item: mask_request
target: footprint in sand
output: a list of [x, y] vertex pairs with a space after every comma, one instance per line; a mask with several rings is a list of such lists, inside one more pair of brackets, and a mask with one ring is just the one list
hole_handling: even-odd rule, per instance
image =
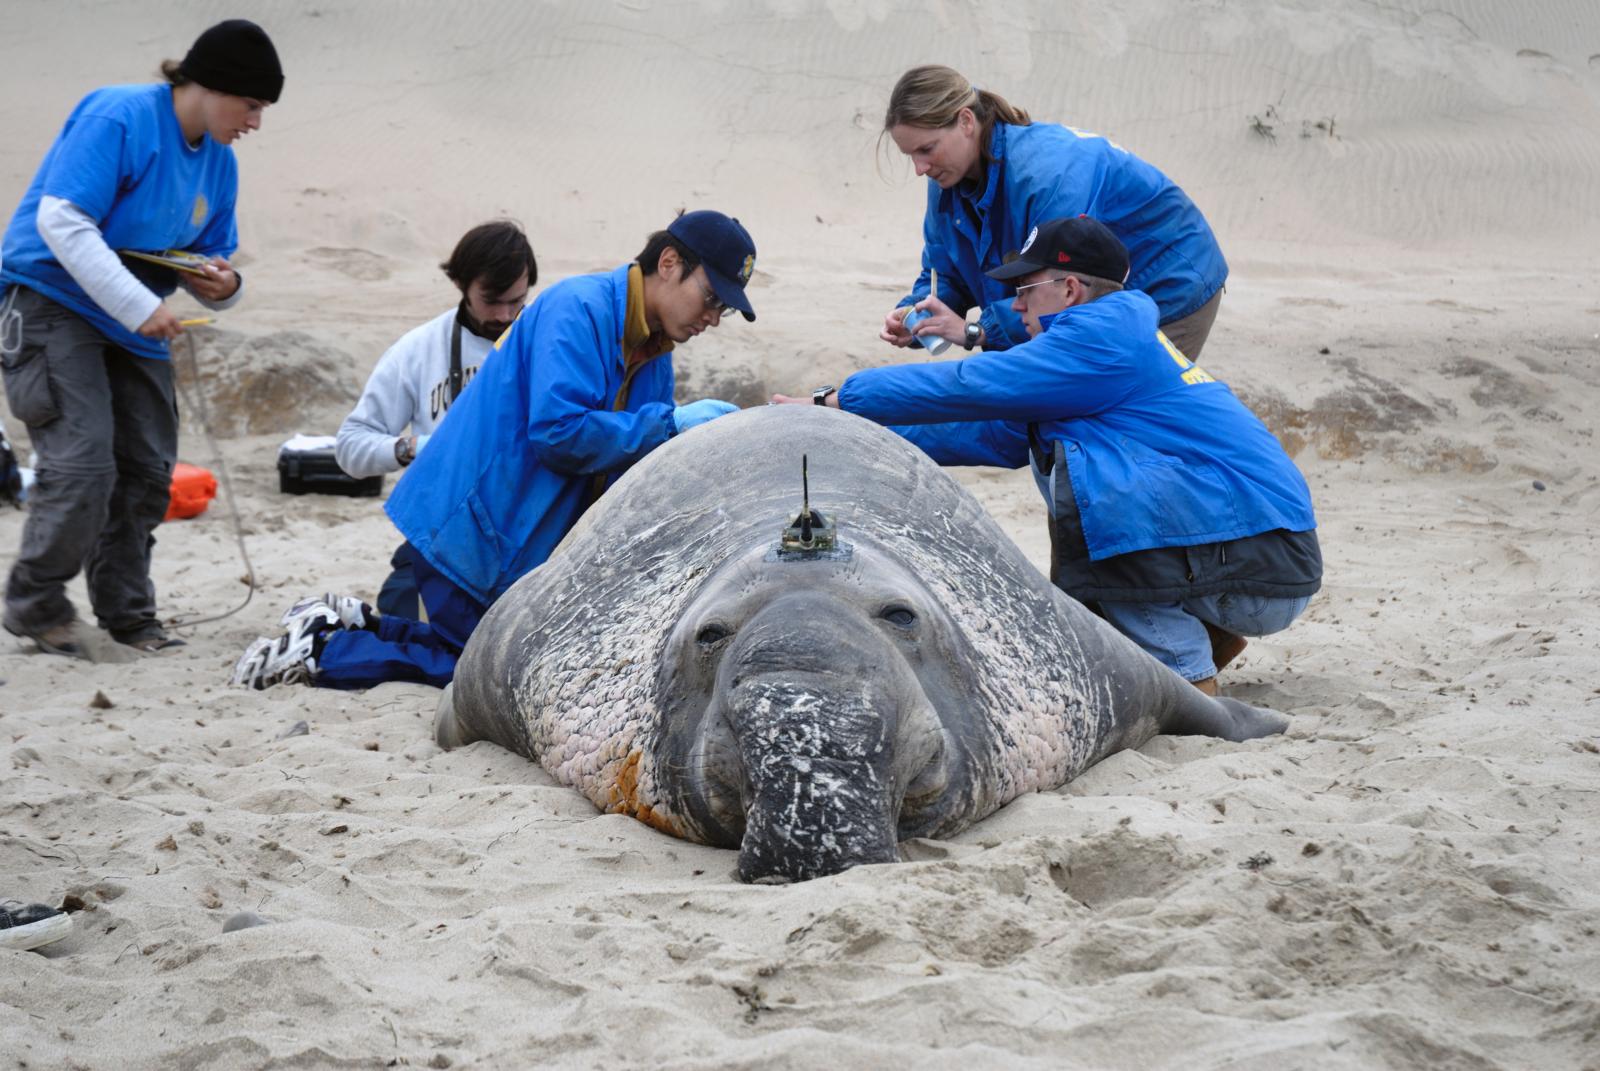
[[313, 261], [358, 281], [369, 282], [383, 281], [389, 278], [391, 273], [383, 257], [368, 250], [342, 247], [316, 247], [306, 251], [305, 256]]

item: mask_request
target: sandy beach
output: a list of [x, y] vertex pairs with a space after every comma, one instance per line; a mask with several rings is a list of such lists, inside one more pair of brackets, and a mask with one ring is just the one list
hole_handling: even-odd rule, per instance
[[[1600, 8], [1590, 0], [1195, 0], [941, 2], [291, 3], [58, 4], [13, 0], [0, 76], [0, 205], [9, 216], [73, 103], [97, 85], [144, 80], [214, 20], [245, 13], [272, 33], [288, 76], [282, 100], [239, 147], [242, 304], [174, 351], [185, 392], [182, 461], [219, 469], [197, 416], [202, 391], [260, 589], [237, 614], [181, 630], [189, 646], [147, 657], [93, 635], [91, 664], [0, 641], [0, 896], [76, 906], [73, 936], [36, 953], [0, 953], [0, 1068], [587, 1067], [1600, 1069], [1600, 243]], [[1203, 362], [1277, 432], [1311, 482], [1326, 565], [1324, 588], [1295, 626], [1253, 644], [1221, 678], [1224, 693], [1292, 716], [1287, 735], [1246, 744], [1167, 736], [1111, 758], [1060, 790], [1022, 798], [954, 840], [907, 842], [904, 862], [787, 887], [738, 884], [731, 852], [691, 845], [595, 808], [530, 762], [485, 743], [443, 753], [428, 732], [439, 693], [417, 684], [354, 692], [227, 687], [233, 661], [298, 596], [332, 590], [374, 597], [398, 537], [376, 500], [279, 494], [275, 450], [292, 433], [332, 434], [387, 345], [457, 300], [437, 265], [467, 226], [504, 213], [526, 225], [547, 283], [625, 262], [679, 208], [716, 208], [742, 219], [757, 242], [756, 323], [729, 323], [677, 351], [679, 394], [755, 404], [904, 357], [876, 335], [919, 263], [924, 186], [877, 133], [895, 77], [922, 61], [950, 64], [1044, 119], [1103, 133], [1167, 171], [1211, 219], [1233, 271]], [[159, 529], [154, 576], [165, 615], [187, 621], [237, 608], [248, 592], [231, 514], [221, 499], [204, 516]], [[1027, 471], [953, 470], [1036, 565], [1049, 564], [1043, 507]], [[14, 560], [25, 514], [0, 512], [0, 568]], [[271, 924], [224, 934], [223, 921], [244, 910]], [[26, 428], [0, 403], [6, 430], [26, 458]]]

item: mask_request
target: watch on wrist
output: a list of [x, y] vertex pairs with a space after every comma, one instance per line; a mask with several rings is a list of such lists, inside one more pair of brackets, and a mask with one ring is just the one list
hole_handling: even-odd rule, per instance
[[813, 404], [820, 406], [827, 406], [827, 401], [828, 397], [836, 392], [837, 388], [831, 384], [813, 389], [812, 394]]
[[974, 321], [966, 324], [963, 341], [964, 348], [970, 351], [977, 345], [983, 332], [981, 323]]
[[415, 451], [412, 439], [407, 436], [397, 438], [394, 448], [394, 456], [402, 467], [408, 466], [414, 459]]

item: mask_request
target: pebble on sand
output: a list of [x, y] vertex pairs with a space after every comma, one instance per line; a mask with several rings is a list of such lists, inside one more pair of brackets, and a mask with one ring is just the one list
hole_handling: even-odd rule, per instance
[[269, 925], [270, 921], [255, 913], [247, 911], [243, 911], [235, 914], [225, 921], [222, 930], [224, 934], [240, 930], [255, 927]]

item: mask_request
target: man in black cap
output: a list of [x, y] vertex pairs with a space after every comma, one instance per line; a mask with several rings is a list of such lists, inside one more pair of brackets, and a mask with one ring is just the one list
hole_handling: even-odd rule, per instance
[[1034, 229], [1014, 259], [987, 274], [1015, 285], [1013, 308], [1026, 326], [1030, 341], [1007, 350], [950, 361], [892, 366], [853, 373], [840, 388], [820, 387], [810, 399], [890, 425], [942, 464], [1030, 465], [1050, 513], [1053, 582], [1069, 594], [1096, 607], [1117, 629], [1202, 690], [1215, 695], [1217, 671], [1244, 648], [1244, 635], [1260, 636], [1288, 627], [1320, 586], [1321, 560], [1308, 486], [1273, 435], [1226, 387], [1180, 353], [1158, 329], [1156, 304], [1145, 294], [1123, 289], [1130, 263], [1122, 243], [1101, 222], [1081, 216], [1052, 220]]
[[428, 623], [375, 614], [350, 595], [305, 599], [284, 616], [284, 635], [258, 639], [235, 667], [234, 683], [256, 687], [297, 682], [354, 689], [390, 680], [415, 680], [441, 686], [450, 681], [459, 652], [489, 606], [515, 581], [543, 562], [586, 509], [622, 472], [666, 440], [737, 408], [716, 398], [675, 405], [672, 348], [721, 323], [732, 310], [754, 321], [747, 290], [757, 250], [739, 221], [712, 210], [684, 213], [648, 239], [637, 259], [607, 272], [569, 278], [545, 290], [522, 314], [485, 360], [424, 449], [405, 471], [384, 507], [414, 549], [414, 574]]
[[[75, 610], [65, 585], [82, 569], [97, 622], [119, 642], [149, 652], [177, 644], [160, 625], [150, 571], [153, 532], [166, 512], [177, 444], [177, 418], [168, 342], [184, 331], [178, 315], [164, 300], [181, 286], [204, 305], [225, 309], [240, 298], [240, 279], [228, 260], [236, 249], [237, 168], [231, 142], [260, 126], [262, 110], [282, 92], [283, 74], [271, 42], [255, 24], [234, 19], [202, 33], [181, 63], [163, 63], [164, 83], [102, 87], [80, 101], [46, 155], [5, 233], [0, 258], [0, 359], [12, 413], [27, 424], [39, 465], [21, 545], [6, 583], [3, 628], [52, 654], [79, 655]], [[175, 251], [185, 270], [173, 269]]]

